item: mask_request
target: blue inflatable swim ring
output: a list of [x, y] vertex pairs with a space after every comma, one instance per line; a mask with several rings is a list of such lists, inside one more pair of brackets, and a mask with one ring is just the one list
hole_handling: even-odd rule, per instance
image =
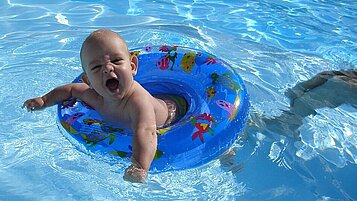
[[[246, 122], [249, 110], [249, 96], [242, 80], [235, 70], [223, 61], [208, 53], [197, 50], [174, 46], [151, 46], [133, 50], [131, 54], [137, 55], [139, 60], [139, 67], [135, 80], [138, 82], [152, 94], [174, 94], [184, 97], [189, 105], [186, 114], [175, 124], [165, 128], [157, 130], [158, 138], [158, 145], [156, 155], [151, 167], [155, 172], [192, 168], [206, 163], [214, 159], [226, 151], [233, 144]], [[71, 99], [58, 104], [58, 118], [63, 128], [76, 140], [85, 146], [88, 150], [125, 158], [130, 158], [132, 153], [131, 145], [132, 139], [132, 133], [105, 122], [99, 114], [84, 102], [78, 99]], [[81, 82], [80, 75], [73, 82]]]

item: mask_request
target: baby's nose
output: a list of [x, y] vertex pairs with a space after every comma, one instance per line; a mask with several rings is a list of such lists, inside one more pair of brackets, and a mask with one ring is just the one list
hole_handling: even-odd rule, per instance
[[104, 69], [103, 72], [104, 73], [109, 73], [114, 71], [114, 69], [112, 65], [108, 64], [107, 64]]

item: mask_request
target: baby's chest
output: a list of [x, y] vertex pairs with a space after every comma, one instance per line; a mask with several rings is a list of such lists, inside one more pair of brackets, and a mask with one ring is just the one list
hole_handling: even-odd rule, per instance
[[109, 122], [119, 126], [123, 128], [130, 128], [131, 123], [130, 122], [130, 117], [128, 113], [122, 110], [114, 109], [104, 109], [101, 113], [101, 114], [105, 120]]

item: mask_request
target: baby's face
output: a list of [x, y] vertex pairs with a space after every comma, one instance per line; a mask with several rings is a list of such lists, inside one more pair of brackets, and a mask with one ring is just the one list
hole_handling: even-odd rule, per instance
[[84, 45], [82, 52], [82, 65], [88, 78], [89, 83], [88, 84], [102, 96], [106, 98], [115, 99], [121, 99], [126, 96], [133, 85], [133, 77], [136, 73], [136, 63], [131, 62], [131, 58], [126, 45], [124, 41], [114, 33], [108, 32], [110, 33], [102, 33], [98, 37], [89, 39]]

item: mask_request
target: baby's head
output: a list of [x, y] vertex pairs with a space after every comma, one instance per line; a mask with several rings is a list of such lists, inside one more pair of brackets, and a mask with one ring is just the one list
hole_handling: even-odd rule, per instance
[[[89, 54], [93, 53], [96, 54], [99, 48], [109, 49], [111, 47], [106, 45], [108, 43], [117, 47], [119, 47], [128, 54], [125, 54], [126, 58], [124, 59], [130, 59], [130, 55], [127, 44], [126, 43], [122, 37], [116, 33], [110, 30], [102, 29], [93, 32], [86, 38], [82, 45], [80, 52], [80, 56], [82, 67], [85, 73], [88, 68], [89, 62], [90, 64], [90, 59]], [[98, 55], [93, 55], [96, 56]]]
[[120, 97], [124, 96], [127, 88], [130, 88], [130, 84], [132, 84], [133, 78], [137, 71], [138, 60], [137, 57], [130, 55], [126, 42], [115, 32], [108, 30], [97, 30], [90, 34], [83, 43], [80, 54], [81, 62], [84, 72], [83, 81], [103, 96], [110, 94], [110, 96], [115, 94]]

